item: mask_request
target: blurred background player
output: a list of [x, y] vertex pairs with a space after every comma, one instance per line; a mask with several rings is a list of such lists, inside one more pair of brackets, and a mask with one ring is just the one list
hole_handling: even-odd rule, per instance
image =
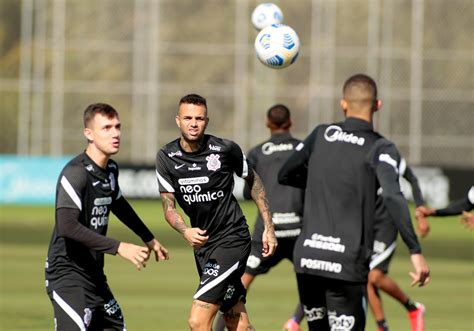
[[440, 209], [427, 208], [427, 207], [416, 209], [419, 213], [426, 217], [431, 216], [438, 216], [442, 217], [447, 216], [458, 215], [462, 214], [461, 221], [468, 229], [474, 229], [474, 214], [469, 211], [474, 210], [474, 186], [471, 186], [467, 194], [464, 198], [454, 201], [444, 208]]
[[[182, 136], [166, 145], [157, 154], [156, 169], [165, 218], [174, 229], [183, 235], [184, 239], [194, 248], [194, 254], [200, 282], [195, 294], [188, 322], [191, 330], [211, 330], [214, 317], [219, 309], [222, 313], [228, 330], [253, 330], [245, 306], [246, 290], [241, 280], [251, 248], [251, 238], [246, 220], [233, 192], [234, 181], [233, 174], [245, 179], [250, 188], [252, 198], [255, 202], [263, 219], [264, 227], [262, 235], [262, 254], [265, 258], [274, 254], [277, 244], [270, 212], [261, 179], [248, 164], [245, 156], [239, 146], [232, 141], [205, 134], [205, 130], [209, 121], [206, 99], [196, 94], [185, 95], [180, 101], [176, 122]], [[190, 219], [191, 227], [187, 227], [183, 218], [176, 209], [176, 200]]]
[[[125, 325], [122, 312], [108, 285], [104, 270], [104, 253], [118, 255], [130, 261], [140, 270], [149, 256], [149, 250], [155, 251], [157, 261], [168, 259], [168, 252], [155, 238], [122, 195], [118, 183], [118, 164], [109, 158], [118, 152], [120, 147], [121, 127], [117, 111], [109, 105], [98, 103], [87, 107], [84, 113], [84, 134], [88, 142], [86, 150], [70, 161], [63, 169], [59, 177], [56, 190], [55, 224], [49, 247], [46, 265], [46, 287], [53, 306], [56, 330], [70, 331], [77, 330], [125, 330]], [[106, 236], [110, 211], [114, 213], [121, 221], [144, 241], [148, 247], [138, 246], [130, 243], [120, 242]]]
[[383, 188], [382, 197], [387, 208], [411, 254], [411, 261], [415, 270], [411, 275], [413, 284], [425, 285], [429, 280], [429, 270], [412, 226], [407, 203], [400, 190], [398, 168], [401, 158], [395, 145], [372, 130], [373, 114], [381, 107], [381, 101], [377, 99], [377, 87], [372, 78], [362, 74], [357, 74], [347, 79], [344, 85], [341, 103], [346, 119], [342, 122], [317, 126], [282, 166], [278, 178], [280, 183], [305, 188], [305, 200], [302, 232], [295, 245], [294, 260], [300, 298], [310, 330], [327, 331], [342, 328], [354, 331], [365, 330], [366, 319], [367, 281], [369, 270], [369, 261], [373, 247], [374, 222], [377, 185]]
[[[422, 304], [413, 302], [402, 290], [394, 280], [387, 275], [389, 265], [392, 259], [396, 249], [396, 243], [398, 231], [396, 226], [383, 202], [380, 189], [379, 194], [377, 199], [374, 226], [374, 242], [373, 253], [370, 264], [370, 271], [368, 277], [368, 293], [369, 305], [377, 325], [379, 331], [388, 331], [389, 329], [386, 322], [381, 297], [378, 290], [380, 289], [401, 303], [407, 309], [412, 331], [424, 331], [424, 318], [425, 308]], [[398, 170], [400, 176], [404, 177], [411, 185], [413, 197], [417, 208], [422, 208], [424, 204], [422, 193], [417, 178], [410, 167], [408, 167], [405, 160], [401, 159]], [[418, 233], [424, 238], [429, 232], [429, 222], [417, 212], [416, 220]]]
[[[292, 124], [290, 110], [284, 105], [278, 104], [271, 107], [267, 112], [266, 125], [270, 130], [271, 137], [266, 141], [252, 148], [247, 155], [251, 165], [261, 178], [266, 191], [273, 222], [275, 226], [275, 234], [278, 240], [278, 246], [274, 255], [267, 257], [262, 256], [262, 235], [264, 228], [262, 217], [258, 213], [252, 236], [252, 248], [242, 280], [244, 287], [248, 290], [256, 276], [266, 273], [285, 258], [293, 262], [293, 250], [296, 239], [301, 230], [304, 196], [304, 190], [279, 184], [277, 180], [279, 169], [300, 142], [300, 140], [293, 138], [290, 132], [290, 128]], [[299, 303], [292, 317], [284, 325], [283, 330], [295, 331], [300, 330], [299, 323], [304, 318], [304, 313]], [[224, 331], [224, 323], [220, 315], [214, 327], [215, 331]], [[247, 199], [251, 198], [250, 191], [246, 185], [243, 196]]]

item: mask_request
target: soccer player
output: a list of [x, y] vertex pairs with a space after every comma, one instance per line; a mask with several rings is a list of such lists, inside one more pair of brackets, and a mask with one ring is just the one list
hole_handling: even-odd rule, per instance
[[412, 226], [407, 203], [400, 190], [398, 168], [400, 156], [394, 144], [375, 132], [372, 125], [374, 112], [380, 108], [381, 102], [377, 98], [377, 89], [374, 80], [362, 73], [349, 78], [344, 84], [341, 105], [347, 119], [342, 122], [317, 126], [289, 158], [280, 170], [278, 178], [280, 183], [306, 188], [302, 231], [295, 245], [294, 260], [300, 298], [310, 330], [364, 330], [366, 322], [367, 280], [373, 244], [376, 191], [381, 186], [384, 203], [409, 250], [415, 271], [411, 273], [412, 285], [424, 286], [429, 280], [429, 270]]
[[[290, 110], [284, 105], [278, 104], [273, 106], [267, 111], [266, 124], [270, 131], [271, 138], [251, 149], [248, 154], [249, 163], [260, 176], [265, 188], [278, 242], [278, 246], [274, 255], [267, 257], [262, 256], [262, 233], [264, 229], [264, 223], [262, 217], [258, 213], [252, 236], [252, 248], [242, 280], [244, 287], [248, 290], [256, 276], [266, 273], [285, 258], [293, 262], [293, 250], [296, 239], [301, 230], [304, 196], [304, 190], [279, 184], [277, 180], [278, 172], [282, 165], [300, 142], [300, 140], [293, 138], [290, 132], [290, 128], [292, 124]], [[284, 330], [293, 331], [300, 330], [299, 323], [304, 318], [304, 313], [300, 304], [298, 304], [294, 314], [284, 325]], [[220, 317], [214, 327], [214, 331], [220, 331], [224, 329], [223, 321]], [[249, 190], [245, 188], [244, 195], [245, 199], [250, 199]]]
[[[180, 99], [176, 123], [181, 133], [181, 137], [165, 145], [157, 154], [156, 169], [165, 218], [170, 225], [193, 247], [197, 270], [200, 278], [198, 286], [194, 295], [188, 323], [192, 330], [211, 330], [213, 321], [218, 310], [224, 313], [224, 319], [228, 330], [253, 330], [245, 306], [246, 291], [241, 280], [250, 251], [251, 245], [250, 233], [244, 215], [232, 193], [234, 182], [233, 173], [245, 179], [251, 190], [251, 194], [262, 216], [264, 227], [262, 235], [262, 254], [265, 258], [274, 254], [277, 244], [270, 212], [261, 179], [248, 164], [245, 156], [238, 145], [232, 141], [205, 134], [205, 130], [209, 121], [206, 99], [196, 94], [189, 94]], [[187, 226], [182, 216], [176, 209], [176, 200], [190, 219], [191, 227]]]
[[474, 186], [471, 186], [465, 198], [453, 201], [449, 205], [444, 208], [440, 209], [427, 208], [427, 207], [417, 209], [417, 211], [426, 217], [431, 216], [439, 216], [441, 217], [454, 215], [458, 215], [462, 214], [461, 221], [468, 229], [474, 229], [474, 214], [469, 211], [474, 210]]
[[[118, 255], [133, 263], [139, 270], [144, 267], [152, 249], [157, 261], [168, 259], [168, 251], [155, 238], [122, 195], [118, 183], [118, 164], [109, 158], [119, 151], [121, 131], [121, 126], [117, 111], [108, 104], [96, 103], [87, 107], [84, 113], [84, 134], [88, 142], [86, 150], [71, 160], [64, 168], [59, 176], [56, 192], [55, 223], [46, 261], [46, 288], [54, 309], [55, 330], [71, 331], [78, 330], [126, 330], [122, 312], [108, 285], [104, 270], [104, 253]], [[114, 213], [121, 221], [144, 241], [147, 247], [119, 241], [106, 236], [110, 211]]]
[[[407, 309], [412, 331], [424, 331], [424, 317], [425, 309], [424, 305], [412, 301], [403, 291], [394, 280], [387, 275], [389, 265], [393, 257], [396, 247], [396, 241], [398, 233], [397, 229], [383, 202], [383, 197], [379, 194], [376, 203], [376, 211], [374, 223], [374, 238], [373, 253], [370, 264], [370, 271], [368, 277], [368, 301], [379, 331], [388, 331], [389, 329], [385, 319], [381, 298], [379, 294], [379, 289], [388, 294], [401, 303]], [[404, 159], [401, 159], [398, 169], [399, 175], [404, 177], [410, 184], [412, 188], [413, 196], [417, 208], [422, 208], [424, 204], [422, 193], [415, 175]], [[417, 212], [416, 222], [418, 231], [423, 238], [429, 233], [429, 222]]]

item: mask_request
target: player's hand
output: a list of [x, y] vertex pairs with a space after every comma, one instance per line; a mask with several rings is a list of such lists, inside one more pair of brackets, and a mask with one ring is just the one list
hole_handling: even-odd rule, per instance
[[427, 263], [424, 258], [422, 254], [412, 254], [411, 257], [411, 262], [415, 269], [415, 272], [410, 272], [409, 274], [412, 279], [411, 287], [412, 286], [417, 285], [421, 287], [429, 283], [430, 277], [430, 270]]
[[473, 230], [474, 228], [474, 213], [463, 211], [463, 215], [461, 217], [461, 223], [468, 229]]
[[184, 231], [183, 235], [185, 239], [193, 248], [197, 248], [201, 247], [207, 242], [210, 236], [206, 236], [206, 234], [207, 230], [203, 230], [199, 228], [188, 228]]
[[155, 239], [150, 240], [152, 241], [146, 242], [146, 244], [150, 250], [150, 252], [153, 251], [155, 252], [155, 260], [158, 262], [162, 260], [168, 260], [169, 258], [169, 254], [167, 249], [162, 245], [161, 245], [159, 241]]
[[120, 242], [117, 253], [123, 258], [132, 262], [137, 268], [139, 270], [146, 267], [146, 262], [149, 257], [149, 250], [147, 247], [135, 245], [130, 243]]
[[417, 220], [416, 229], [418, 234], [423, 238], [427, 236], [430, 230], [430, 224], [423, 211], [423, 210], [427, 208], [424, 206], [420, 206], [416, 208], [415, 212], [416, 222]]
[[415, 213], [416, 217], [425, 217], [431, 216], [435, 214], [435, 210], [422, 205], [416, 208]]
[[265, 227], [264, 232], [263, 230], [262, 241], [263, 246], [262, 249], [262, 256], [265, 257], [272, 256], [275, 252], [276, 248], [278, 244], [275, 234], [273, 226], [269, 227]]

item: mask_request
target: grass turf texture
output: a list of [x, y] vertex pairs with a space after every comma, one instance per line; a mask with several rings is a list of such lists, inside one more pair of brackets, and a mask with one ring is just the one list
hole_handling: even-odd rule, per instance
[[[187, 319], [194, 291], [198, 281], [191, 249], [167, 224], [162, 215], [161, 202], [132, 201], [133, 206], [159, 239], [170, 250], [171, 260], [158, 263], [149, 261], [146, 269], [138, 272], [133, 265], [117, 256], [106, 256], [106, 272], [111, 287], [124, 312], [128, 330], [187, 330]], [[0, 330], [53, 330], [52, 308], [44, 288], [44, 262], [53, 225], [53, 207], [15, 206], [1, 205], [0, 210]], [[428, 238], [422, 240], [423, 249], [432, 271], [431, 283], [425, 288], [409, 287], [410, 280], [407, 274], [411, 267], [406, 248], [401, 241], [396, 255], [391, 265], [390, 274], [413, 300], [423, 302], [427, 306], [426, 329], [431, 331], [454, 330], [474, 330], [473, 309], [474, 296], [472, 259], [474, 250], [472, 233], [462, 228], [457, 217], [445, 218], [431, 218], [432, 229]], [[295, 279], [291, 264], [285, 260], [268, 274], [257, 278], [249, 291], [247, 306], [252, 323], [260, 331], [278, 330], [293, 311], [297, 298]], [[405, 309], [391, 298], [383, 295], [387, 320], [392, 330], [410, 330]], [[139, 243], [139, 239], [112, 216], [109, 225], [109, 236], [122, 240]], [[242, 205], [251, 227], [257, 210], [251, 202], [244, 202]], [[366, 330], [375, 330], [375, 325], [369, 312]], [[303, 322], [303, 330], [307, 329]]]

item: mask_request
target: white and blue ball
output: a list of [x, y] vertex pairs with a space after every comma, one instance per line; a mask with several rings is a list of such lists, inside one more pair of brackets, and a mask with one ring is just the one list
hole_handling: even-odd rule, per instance
[[281, 69], [287, 67], [296, 61], [300, 50], [300, 42], [297, 33], [289, 26], [281, 24], [273, 24], [261, 30], [256, 37], [254, 45], [257, 57], [265, 66], [275, 69]]
[[251, 19], [252, 23], [257, 30], [260, 30], [270, 25], [275, 24], [280, 24], [283, 20], [283, 14], [280, 8], [276, 5], [272, 3], [262, 3], [255, 8], [252, 14]]

